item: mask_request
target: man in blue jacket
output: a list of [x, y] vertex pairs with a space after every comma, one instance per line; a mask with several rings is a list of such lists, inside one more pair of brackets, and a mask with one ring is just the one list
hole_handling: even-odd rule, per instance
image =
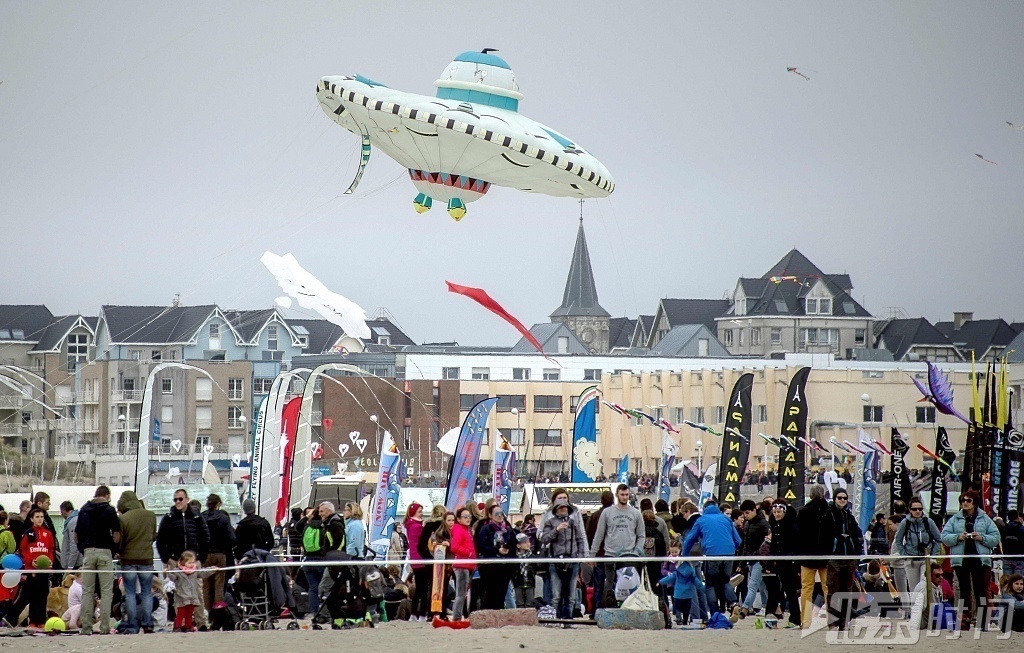
[[[696, 520], [683, 542], [682, 555], [688, 556], [695, 543], [699, 540], [704, 556], [733, 556], [741, 543], [740, 536], [729, 518], [722, 514], [714, 501], [709, 500], [705, 504], [702, 516]], [[729, 561], [707, 561], [705, 576], [708, 585], [714, 592], [714, 597], [708, 597], [709, 606], [718, 606], [718, 612], [728, 613], [728, 603], [725, 593], [725, 588], [733, 564]]]

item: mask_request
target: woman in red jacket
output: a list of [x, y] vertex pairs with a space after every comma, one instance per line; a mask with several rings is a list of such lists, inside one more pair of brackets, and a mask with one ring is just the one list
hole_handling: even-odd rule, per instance
[[[449, 551], [457, 559], [473, 559], [477, 557], [474, 539], [471, 527], [473, 516], [469, 509], [465, 507], [457, 510], [455, 523], [452, 529], [451, 542]], [[466, 615], [467, 595], [473, 573], [476, 567], [474, 563], [461, 562], [453, 564], [455, 577], [456, 593], [453, 611], [453, 620], [462, 621]]]
[[[28, 526], [19, 543], [18, 552], [23, 561], [25, 570], [39, 568], [50, 568], [55, 557], [56, 548], [53, 533], [45, 527], [45, 512], [40, 507], [33, 507], [29, 512], [26, 519]], [[43, 628], [47, 617], [46, 608], [50, 585], [48, 574], [36, 573], [26, 571], [22, 586], [22, 591], [12, 613], [16, 615], [21, 613], [25, 606], [29, 605], [29, 627]]]

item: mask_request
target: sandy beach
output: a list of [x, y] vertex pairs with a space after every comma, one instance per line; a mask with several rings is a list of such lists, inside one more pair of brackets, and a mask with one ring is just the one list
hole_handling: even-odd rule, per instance
[[[568, 653], [576, 651], [634, 651], [646, 653], [671, 653], [693, 646], [719, 653], [734, 650], [755, 653], [809, 653], [827, 647], [848, 649], [850, 644], [829, 644], [823, 631], [801, 638], [799, 630], [757, 630], [748, 618], [732, 630], [612, 631], [588, 627], [565, 629], [546, 627], [511, 627], [502, 629], [453, 631], [416, 623], [383, 624], [374, 629], [229, 632], [182, 634], [164, 633], [128, 636], [76, 636], [0, 638], [0, 649], [12, 652], [45, 650], [67, 652], [103, 651], [161, 653], [178, 653], [187, 649], [234, 651], [378, 650], [393, 653], [440, 653], [478, 651], [522, 651], [526, 653]], [[874, 645], [887, 652], [908, 650], [1001, 652], [1021, 649], [1022, 636], [1018, 633], [1007, 639], [999, 639], [997, 633], [983, 633], [977, 640], [970, 633], [952, 641], [941, 636], [921, 638], [916, 644], [906, 645], [881, 642]]]

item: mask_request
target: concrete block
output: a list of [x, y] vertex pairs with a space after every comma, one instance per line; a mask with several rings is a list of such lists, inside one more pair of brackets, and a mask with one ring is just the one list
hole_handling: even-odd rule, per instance
[[604, 629], [633, 630], [661, 630], [665, 628], [664, 615], [658, 611], [641, 611], [617, 608], [618, 609], [600, 609], [596, 611], [595, 619], [599, 628]]
[[490, 628], [498, 628], [508, 626], [536, 626], [538, 623], [536, 610], [529, 608], [519, 609], [485, 610], [478, 610], [471, 613], [469, 617], [471, 627], [475, 629]]

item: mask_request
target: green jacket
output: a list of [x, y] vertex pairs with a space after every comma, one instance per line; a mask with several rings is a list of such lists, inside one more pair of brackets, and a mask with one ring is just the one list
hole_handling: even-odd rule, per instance
[[151, 565], [153, 561], [153, 547], [156, 531], [156, 520], [155, 513], [144, 508], [141, 502], [133, 491], [125, 491], [118, 500], [117, 506], [122, 533], [120, 560], [122, 565]]
[[7, 526], [0, 527], [0, 558], [7, 554], [15, 553], [17, 548], [17, 544], [11, 531]]

